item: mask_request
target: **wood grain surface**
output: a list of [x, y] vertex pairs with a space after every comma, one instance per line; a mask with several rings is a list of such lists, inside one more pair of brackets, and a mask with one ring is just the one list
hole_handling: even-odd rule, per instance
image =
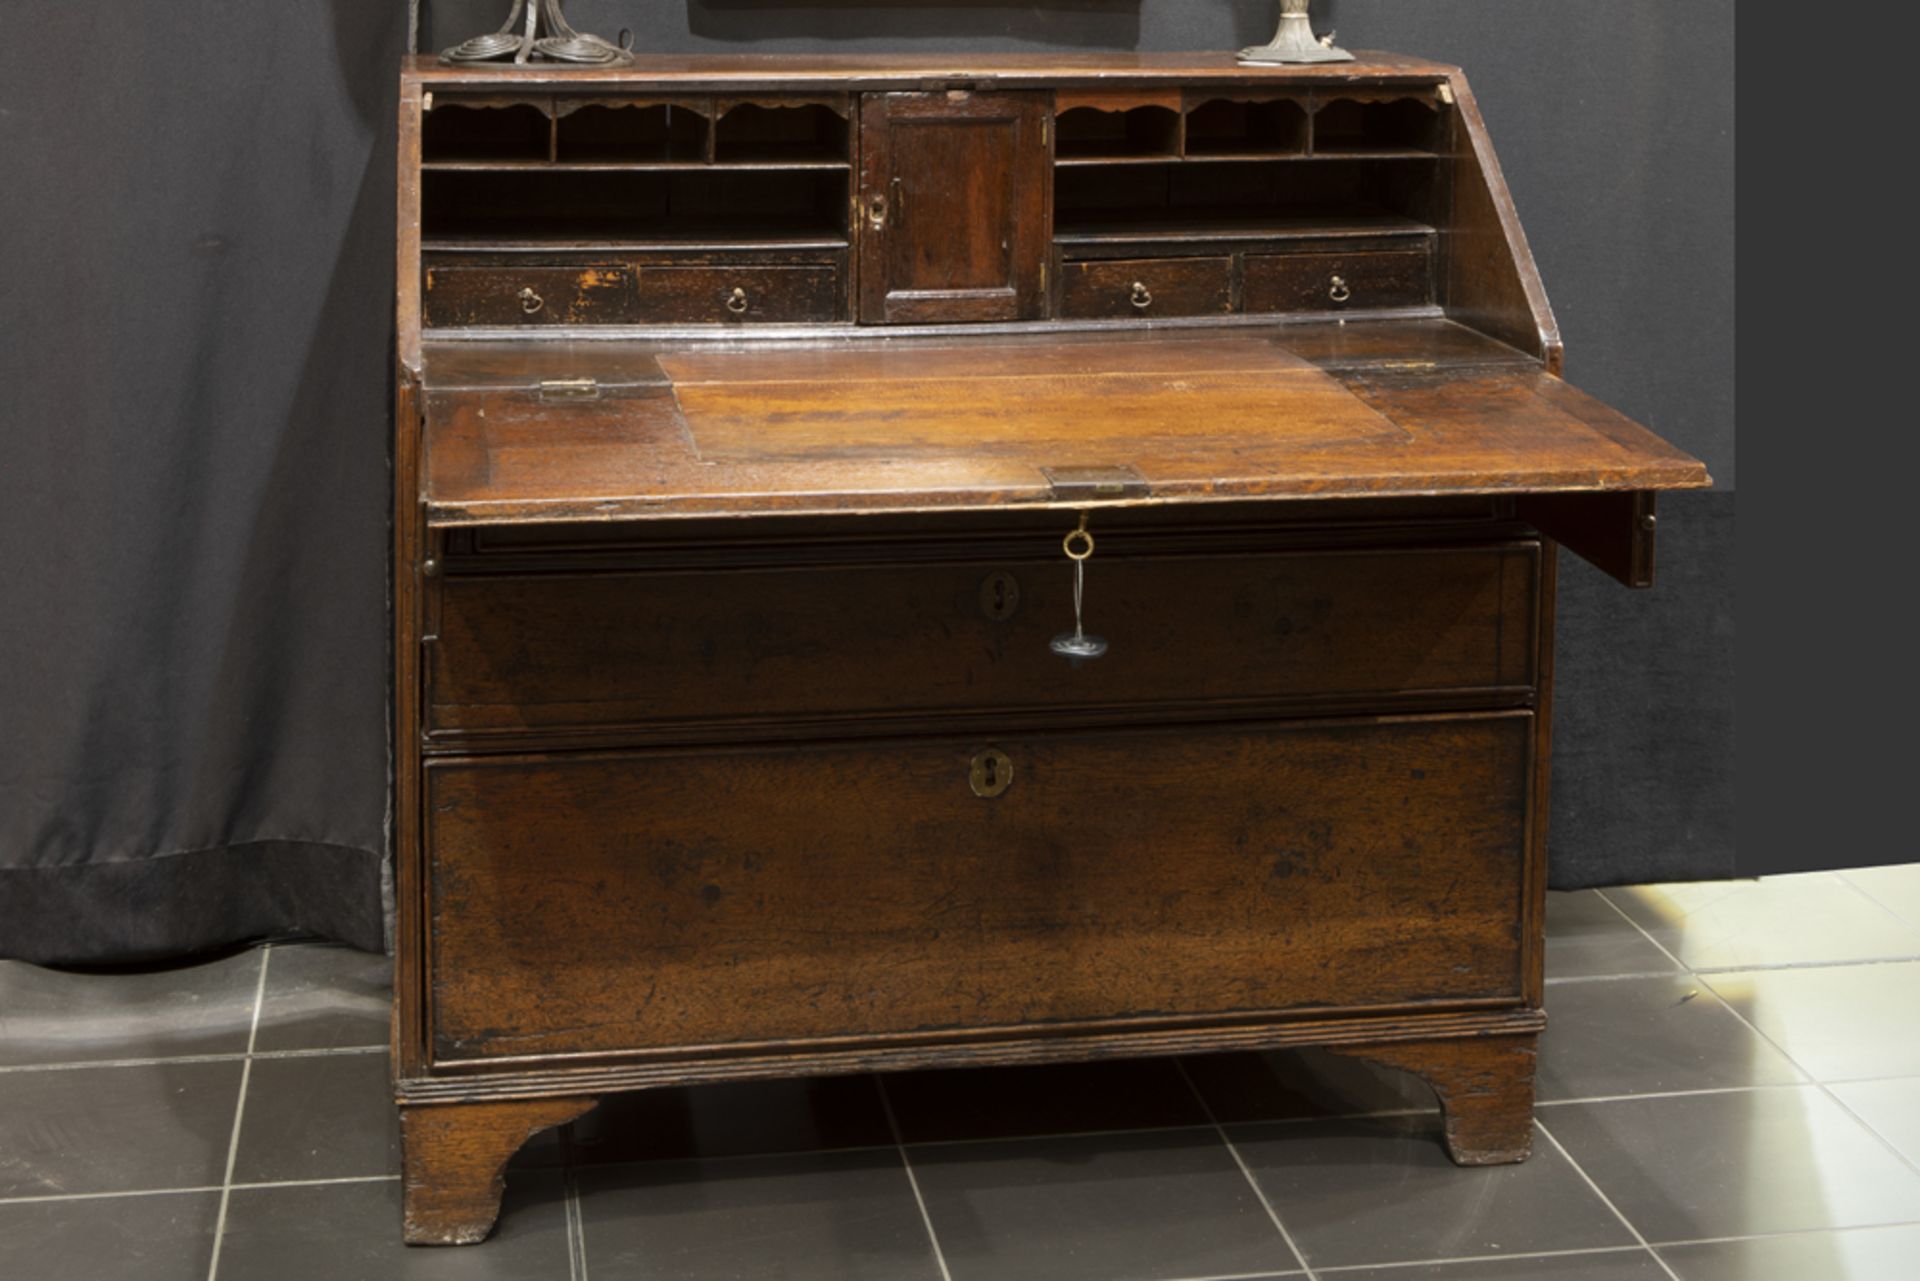
[[[633, 1051], [1098, 1022], [1126, 1018], [1522, 1000], [1520, 913], [1526, 860], [1532, 714], [1517, 712], [1467, 717], [952, 739], [430, 764], [427, 774], [435, 1061], [506, 1056]], [[972, 758], [991, 748], [1010, 761], [1011, 784], [990, 799], [974, 792]]]
[[1234, 328], [1197, 343], [1193, 334], [1119, 344], [985, 333], [966, 345], [947, 338], [897, 339], [877, 349], [852, 341], [756, 353], [663, 345], [653, 355], [670, 384], [564, 403], [506, 389], [430, 393], [425, 500], [434, 525], [788, 512], [870, 512], [1064, 505], [1044, 471], [1066, 465], [1131, 467], [1146, 482], [1149, 501], [1695, 488], [1710, 483], [1702, 464], [1536, 366], [1441, 363], [1422, 346], [1359, 371], [1332, 376], [1285, 350], [1284, 336]]
[[440, 593], [436, 639], [428, 649], [431, 733], [441, 746], [588, 728], [649, 736], [715, 723], [760, 725], [763, 732], [820, 732], [821, 722], [1089, 708], [1220, 707], [1331, 700], [1514, 699], [1530, 695], [1537, 547], [1529, 544], [1416, 551], [1401, 546], [1349, 552], [1135, 555], [1128, 546], [1142, 538], [1101, 532], [1100, 551], [1088, 570], [1088, 622], [1114, 646], [1101, 662], [1066, 670], [1047, 642], [1072, 623], [1071, 576], [1055, 536], [1030, 537], [1023, 550], [991, 560], [810, 567], [797, 558], [717, 573], [690, 567], [584, 573], [448, 574]]

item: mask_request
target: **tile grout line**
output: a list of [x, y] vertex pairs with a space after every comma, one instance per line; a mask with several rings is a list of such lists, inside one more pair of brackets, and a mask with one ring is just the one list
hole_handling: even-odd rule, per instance
[[1832, 1235], [1837, 1236], [1895, 1230], [1920, 1226], [1920, 1221], [1897, 1221], [1888, 1223], [1856, 1225], [1847, 1227], [1824, 1227], [1800, 1228], [1745, 1235], [1677, 1239], [1653, 1242], [1654, 1249], [1772, 1240], [1804, 1236]]
[[573, 1122], [569, 1121], [560, 1128], [558, 1134], [561, 1150], [564, 1206], [570, 1281], [587, 1281], [583, 1217], [579, 1197], [573, 1146]]
[[1920, 961], [1920, 954], [1900, 954], [1889, 956], [1860, 957], [1836, 960], [1785, 962], [1772, 964], [1749, 964], [1702, 966], [1689, 966], [1689, 972], [1699, 975], [1725, 975], [1733, 973], [1795, 971], [1864, 967], [1886, 965], [1910, 965]]
[[1291, 1278], [1299, 1278], [1307, 1275], [1298, 1269], [1291, 1269], [1282, 1271], [1265, 1271], [1249, 1273], [1211, 1274], [1195, 1276], [1167, 1278], [1166, 1281], [1284, 1281]]
[[137, 1058], [98, 1060], [77, 1060], [43, 1063], [0, 1065], [0, 1074], [99, 1068], [121, 1068], [228, 1062], [238, 1062], [249, 1058], [263, 1060], [371, 1054], [387, 1052], [388, 1047], [381, 1045], [368, 1045], [253, 1052], [240, 1051], [204, 1054], [165, 1055]]
[[[219, 1192], [224, 1189], [222, 1183], [173, 1187], [124, 1189], [82, 1193], [64, 1193], [0, 1198], [0, 1206], [24, 1204]], [[231, 1185], [234, 1190], [253, 1190], [309, 1187], [398, 1181], [401, 1177], [398, 1173], [381, 1175], [347, 1176], [312, 1179], [238, 1182]]]
[[[1920, 1163], [1909, 1157], [1875, 1127], [1835, 1094], [1825, 1081], [1750, 1020], [1714, 987], [1710, 976], [1688, 967], [1688, 971], [1713, 994], [1723, 1007], [1760, 1040], [1772, 1048], [1797, 1070], [1807, 1076], [1807, 1081], [1906, 1167], [1920, 1174]], [[1680, 964], [1685, 964], [1636, 921], [1602, 892], [1596, 891], [1618, 914], [1665, 954]], [[1716, 973], [1742, 972], [1722, 970]]]
[[[1794, 1229], [1771, 1233], [1650, 1242], [1645, 1245], [1627, 1245], [1442, 1257], [1322, 1266], [1319, 1271], [1322, 1276], [1350, 1273], [1438, 1267], [1472, 1263], [1501, 1263], [1611, 1255], [1636, 1255], [1671, 1247], [1748, 1242], [1798, 1236], [1855, 1234], [1894, 1230], [1916, 1226], [1910, 1223], [1890, 1223], [1842, 1228]], [[1224, 1274], [1168, 1279], [1172, 1281], [1273, 1281], [1305, 1275], [1297, 1269], [1292, 1271]]]
[[1681, 1281], [1667, 1262], [1653, 1248], [1645, 1236], [1607, 1195], [1567, 1149], [1536, 1116], [1534, 1125], [1601, 1201], [1616, 1217], [1671, 1281]]
[[221, 1191], [221, 1185], [210, 1184], [165, 1188], [120, 1190], [83, 1193], [67, 1193], [0, 1198], [0, 1206], [106, 1199], [124, 1197], [144, 1197], [204, 1193]]
[[271, 944], [263, 947], [247, 1044], [247, 1056], [243, 1062], [216, 1220], [207, 1281], [216, 1281], [230, 1199], [252, 1063], [252, 1053], [256, 1041], [272, 949]]
[[[1681, 966], [1720, 1001], [1721, 1005], [1762, 1042], [1781, 1054], [1786, 1061], [1810, 1080], [1833, 1102], [1850, 1116], [1855, 1115], [1848, 1109], [1793, 1056], [1767, 1036], [1719, 993], [1710, 980], [1688, 965], [1677, 955], [1666, 947], [1622, 908], [1603, 892], [1596, 891], [1605, 902], [1624, 920], [1664, 954]], [[1871, 1127], [1855, 1116], [1856, 1122], [1885, 1147], [1895, 1151], [1896, 1158], [1905, 1161], [1904, 1157], [1892, 1148], [1892, 1144]], [[1654, 1256], [1671, 1277], [1675, 1275], [1663, 1256], [1655, 1249]], [[1543, 1132], [1551, 1134], [1542, 1126]], [[1561, 1146], [1554, 1140], [1556, 1147]]]
[[396, 1174], [349, 1176], [338, 1176], [314, 1179], [234, 1182], [231, 1186], [236, 1190], [255, 1190], [297, 1187], [301, 1188], [353, 1184], [396, 1182], [403, 1176]]
[[1577, 1097], [1536, 1101], [1535, 1108], [1554, 1107], [1648, 1099], [1660, 1099], [1764, 1092], [1802, 1088], [1810, 1082], [1804, 1081], [1786, 1081], [1737, 1086], [1713, 1087], [1685, 1090], [1653, 1091]]
[[1714, 988], [1707, 977], [1702, 976], [1701, 980], [1736, 1018], [1764, 1043], [1771, 1047], [1808, 1078], [1808, 1084], [1816, 1088], [1834, 1105], [1872, 1137], [1899, 1162], [1920, 1175], [1920, 1163], [1909, 1157], [1865, 1118], [1843, 1100], [1815, 1073], [1802, 1064], [1782, 1046], [1751, 1021]]
[[1286, 1227], [1270, 1199], [1260, 1186], [1238, 1149], [1219, 1121], [1210, 1104], [1193, 1080], [1182, 1059], [1176, 1057], [1171, 1061], [1218, 1137], [1225, 1146], [1249, 1187], [1264, 1210], [1283, 1241], [1300, 1266], [1307, 1281], [1318, 1281], [1316, 1272]]
[[1520, 1261], [1619, 1254], [1649, 1253], [1651, 1246], [1627, 1245], [1623, 1246], [1577, 1248], [1561, 1250], [1530, 1251], [1524, 1253], [1471, 1255], [1386, 1262], [1346, 1264], [1322, 1268], [1323, 1274], [1411, 1268], [1444, 1267], [1461, 1263]]
[[1834, 872], [1838, 878], [1881, 910], [1910, 930], [1920, 930], [1920, 924], [1909, 920], [1899, 911], [1881, 900], [1868, 889], [1852, 880], [1846, 869]]
[[1555, 986], [1633, 981], [1643, 981], [1660, 978], [1681, 977], [1682, 971], [1669, 970], [1665, 971], [1640, 971], [1616, 974], [1584, 975], [1571, 975], [1544, 978], [1545, 986]]
[[1839, 1107], [1872, 1135], [1898, 1159], [1920, 1175], [1920, 1160], [1911, 1158], [1882, 1133], [1879, 1129], [1857, 1111], [1823, 1082], [1818, 1082], [1823, 1092]]
[[887, 1088], [880, 1074], [873, 1073], [869, 1076], [875, 1084], [896, 1150], [916, 1201], [941, 1278], [945, 1281], [953, 1281], [945, 1259], [921, 1189], [911, 1163]]
[[[1682, 970], [1699, 977], [1710, 975], [1765, 971], [1828, 969], [1873, 965], [1910, 964], [1920, 960], [1920, 954], [1910, 954], [1821, 961], [1798, 961], [1770, 964], [1753, 964], [1698, 966], [1688, 963], [1663, 944], [1601, 889], [1595, 889], [1594, 893], [1645, 939]], [[1863, 895], [1902, 924], [1906, 922], [1849, 881], [1848, 886]]]

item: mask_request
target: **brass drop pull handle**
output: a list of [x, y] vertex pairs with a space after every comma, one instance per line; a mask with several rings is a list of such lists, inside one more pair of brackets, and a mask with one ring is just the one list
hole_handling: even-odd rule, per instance
[[1144, 311], [1151, 307], [1153, 300], [1152, 294], [1144, 282], [1136, 281], [1132, 283], [1129, 301], [1134, 308]]
[[1328, 295], [1334, 302], [1346, 302], [1351, 296], [1351, 291], [1347, 282], [1344, 277], [1336, 274], [1331, 277]]
[[523, 287], [517, 295], [522, 311], [528, 315], [538, 314], [544, 307], [544, 300], [532, 287]]
[[725, 302], [725, 306], [728, 311], [736, 315], [745, 314], [749, 308], [749, 300], [743, 288], [734, 287]]
[[1006, 754], [996, 749], [989, 749], [976, 754], [970, 763], [969, 784], [975, 795], [984, 798], [997, 797], [1006, 791], [1012, 780], [1013, 763]]

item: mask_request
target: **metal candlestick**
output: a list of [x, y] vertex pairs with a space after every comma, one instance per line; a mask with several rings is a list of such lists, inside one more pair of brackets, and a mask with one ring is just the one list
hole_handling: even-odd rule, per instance
[[526, 65], [536, 54], [555, 61], [588, 65], [614, 65], [632, 62], [630, 51], [594, 35], [578, 33], [563, 18], [559, 0], [516, 0], [503, 27], [495, 33], [474, 37], [442, 52], [440, 58], [443, 64], [489, 62], [510, 57], [516, 65]]
[[1243, 48], [1238, 55], [1239, 61], [1250, 63], [1312, 63], [1353, 61], [1353, 53], [1333, 46], [1331, 32], [1322, 42], [1313, 36], [1308, 14], [1310, 0], [1280, 0], [1280, 15], [1275, 35], [1267, 45]]

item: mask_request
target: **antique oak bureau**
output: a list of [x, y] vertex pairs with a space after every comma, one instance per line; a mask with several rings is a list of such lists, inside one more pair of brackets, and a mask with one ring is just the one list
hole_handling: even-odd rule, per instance
[[[394, 622], [399, 913], [394, 1057], [409, 1241], [476, 1242], [490, 1230], [514, 1149], [618, 1091], [742, 1078], [1316, 1045], [1420, 1074], [1440, 1096], [1449, 1151], [1464, 1164], [1526, 1156], [1538, 1033], [1555, 548], [1562, 544], [1631, 586], [1651, 582], [1655, 491], [1707, 485], [1703, 466], [1560, 379], [1561, 344], [1472, 96], [1457, 70], [1391, 55], [1296, 69], [1189, 56], [641, 58], [619, 70], [405, 68], [401, 93]], [[1074, 571], [1062, 541], [1085, 521], [1084, 629], [1109, 641], [1105, 656], [1069, 662], [1050, 643], [1075, 628]]]

